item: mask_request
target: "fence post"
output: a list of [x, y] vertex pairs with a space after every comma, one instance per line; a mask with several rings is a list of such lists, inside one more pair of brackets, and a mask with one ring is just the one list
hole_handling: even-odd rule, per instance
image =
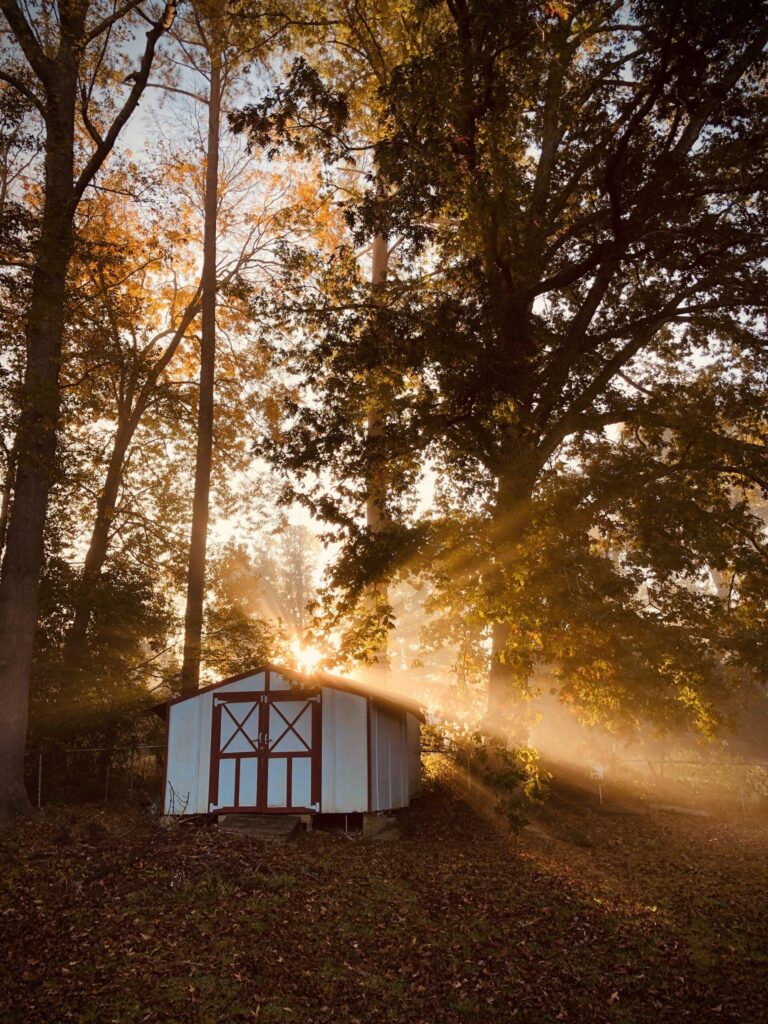
[[38, 774], [37, 797], [37, 806], [39, 810], [41, 808], [42, 786], [42, 754], [40, 751], [38, 759]]

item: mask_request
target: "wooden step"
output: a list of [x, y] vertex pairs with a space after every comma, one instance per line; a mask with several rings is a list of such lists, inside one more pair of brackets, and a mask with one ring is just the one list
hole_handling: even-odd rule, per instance
[[251, 813], [253, 814], [232, 814], [220, 815], [218, 820], [219, 828], [229, 832], [238, 833], [259, 841], [281, 845], [285, 844], [297, 829], [300, 823], [299, 815]]

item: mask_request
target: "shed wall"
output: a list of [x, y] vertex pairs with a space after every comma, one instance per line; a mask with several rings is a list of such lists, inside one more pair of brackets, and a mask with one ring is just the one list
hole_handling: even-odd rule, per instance
[[[420, 785], [420, 724], [416, 716], [378, 703], [366, 697], [324, 685], [322, 692], [321, 811], [325, 813], [348, 813], [383, 810], [406, 806]], [[208, 813], [212, 713], [214, 696], [230, 692], [264, 691], [266, 674], [260, 672], [170, 706], [168, 710], [168, 746], [164, 814]], [[294, 688], [286, 679], [272, 671], [270, 678], [270, 690]], [[369, 763], [370, 767], [370, 809], [369, 804]]]
[[211, 730], [212, 693], [202, 693], [198, 697], [168, 706], [168, 739], [166, 781], [163, 811], [167, 814], [208, 813]]
[[411, 768], [408, 751], [406, 713], [396, 711], [371, 701], [371, 810], [375, 811], [392, 809], [407, 806], [411, 795]]
[[367, 706], [366, 697], [323, 686], [322, 693], [321, 801], [320, 809], [324, 813], [353, 813], [368, 810]]

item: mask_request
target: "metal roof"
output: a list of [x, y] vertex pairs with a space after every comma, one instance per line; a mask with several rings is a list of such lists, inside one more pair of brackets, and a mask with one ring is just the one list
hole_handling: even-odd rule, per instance
[[381, 704], [387, 704], [408, 712], [425, 722], [425, 711], [421, 704], [413, 699], [380, 686], [340, 677], [323, 670], [307, 673], [291, 668], [273, 663], [263, 663], [242, 673], [228, 677], [202, 688], [191, 694], [169, 699], [151, 709], [164, 718], [170, 705], [193, 699], [202, 694], [262, 672], [273, 671], [284, 677], [310, 687], [325, 686], [361, 695], [372, 699]]

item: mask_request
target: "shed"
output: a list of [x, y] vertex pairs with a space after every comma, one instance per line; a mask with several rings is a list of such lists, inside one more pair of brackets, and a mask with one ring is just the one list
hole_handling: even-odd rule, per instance
[[163, 808], [165, 814], [244, 813], [346, 813], [383, 811], [407, 806], [418, 787], [420, 776], [420, 723], [425, 719], [420, 705], [381, 688], [319, 672], [308, 674], [270, 663], [221, 681], [188, 696], [168, 701], [158, 709], [166, 719], [167, 739]]

